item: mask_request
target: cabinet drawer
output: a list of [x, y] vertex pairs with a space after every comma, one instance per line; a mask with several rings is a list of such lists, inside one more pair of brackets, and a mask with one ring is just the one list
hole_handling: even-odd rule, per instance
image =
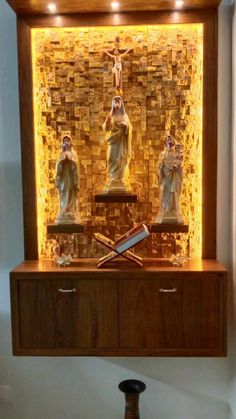
[[221, 289], [222, 279], [220, 275], [205, 274], [202, 278], [200, 276], [179, 278], [138, 280], [132, 280], [120, 281], [119, 285], [120, 317], [120, 344], [122, 348], [154, 348], [172, 350], [220, 350], [224, 332], [222, 324], [226, 309], [224, 305], [224, 288]]
[[31, 349], [35, 348], [39, 349], [74, 348], [97, 348], [101, 347], [108, 348], [117, 346], [117, 300], [116, 283], [104, 280], [56, 280], [20, 279], [18, 284], [19, 328], [19, 339], [21, 349]]

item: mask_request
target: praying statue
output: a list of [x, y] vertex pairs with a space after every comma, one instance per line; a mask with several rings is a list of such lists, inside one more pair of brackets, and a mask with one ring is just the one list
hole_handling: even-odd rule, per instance
[[112, 105], [111, 110], [107, 116], [102, 128], [108, 132], [107, 139], [108, 146], [107, 155], [107, 175], [108, 179], [105, 188], [104, 192], [111, 193], [130, 193], [129, 176], [129, 166], [131, 155], [131, 144], [132, 128], [128, 116], [125, 111], [123, 100], [120, 96], [115, 96], [112, 100]]
[[120, 53], [118, 49], [115, 49], [112, 55], [108, 50], [103, 50], [108, 56], [114, 59], [114, 66], [112, 70], [113, 73], [115, 77], [115, 86], [118, 93], [122, 93], [122, 58], [130, 52], [134, 48], [130, 48], [126, 50], [124, 51], [126, 52]]
[[183, 152], [181, 144], [176, 144], [173, 136], [167, 135], [165, 139], [165, 149], [160, 154], [157, 167], [157, 172], [160, 189], [160, 206], [156, 221], [156, 223], [177, 223], [181, 224], [184, 222], [180, 212], [180, 197], [182, 189], [183, 175]]
[[77, 153], [73, 148], [71, 137], [65, 134], [62, 141], [62, 150], [56, 163], [56, 188], [58, 189], [60, 202], [60, 209], [55, 221], [56, 224], [73, 224], [78, 222], [77, 215], [77, 198], [79, 187], [78, 160]]

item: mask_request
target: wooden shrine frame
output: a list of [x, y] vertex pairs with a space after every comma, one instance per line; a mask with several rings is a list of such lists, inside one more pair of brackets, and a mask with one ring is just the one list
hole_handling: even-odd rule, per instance
[[218, 60], [217, 43], [218, 20], [217, 9], [199, 9], [183, 11], [132, 12], [114, 13], [99, 13], [52, 16], [45, 15], [37, 16], [30, 15], [18, 16], [17, 20], [18, 32], [19, 85], [20, 99], [21, 141], [23, 190], [24, 238], [25, 260], [38, 260], [36, 189], [34, 146], [34, 126], [33, 103], [31, 47], [31, 28], [64, 27], [109, 26], [130, 25], [192, 23], [203, 23], [204, 27], [203, 34], [203, 146], [203, 185], [202, 208], [202, 259], [216, 259], [216, 196], [217, 174], [217, 71]]

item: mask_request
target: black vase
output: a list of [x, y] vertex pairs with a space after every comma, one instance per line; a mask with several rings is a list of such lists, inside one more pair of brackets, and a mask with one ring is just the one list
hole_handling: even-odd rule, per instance
[[126, 401], [125, 410], [125, 414], [124, 419], [140, 419], [139, 410], [139, 394], [146, 390], [146, 385], [142, 382], [138, 380], [132, 379], [128, 380], [126, 380], [121, 382], [118, 387], [124, 394], [125, 392], [125, 403]]

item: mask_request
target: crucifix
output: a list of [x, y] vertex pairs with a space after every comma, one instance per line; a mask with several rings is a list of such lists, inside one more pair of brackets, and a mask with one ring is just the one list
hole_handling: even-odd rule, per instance
[[134, 48], [129, 48], [122, 52], [118, 49], [114, 49], [112, 54], [109, 50], [103, 50], [103, 52], [107, 54], [110, 57], [114, 59], [114, 66], [112, 70], [113, 75], [114, 73], [115, 79], [115, 85], [117, 92], [118, 93], [122, 93], [122, 58], [130, 52]]

